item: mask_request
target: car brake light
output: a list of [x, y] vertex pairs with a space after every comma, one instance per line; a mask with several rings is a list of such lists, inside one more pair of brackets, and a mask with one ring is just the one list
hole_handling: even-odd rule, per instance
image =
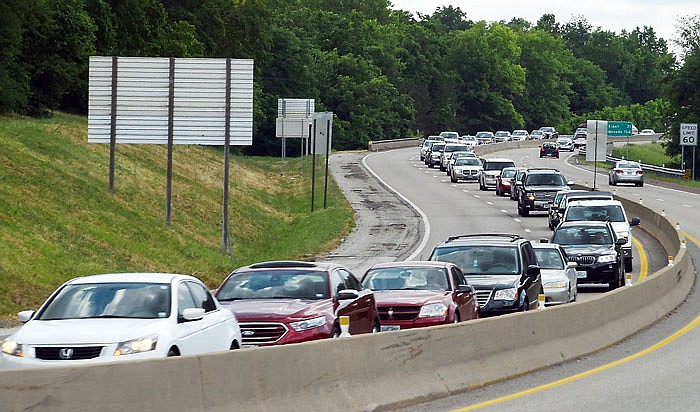
[[620, 169], [616, 169], [615, 172], [616, 173], [620, 174], [624, 173], [624, 171]]
[[641, 170], [639, 170], [635, 173], [640, 175], [643, 174], [643, 171]]

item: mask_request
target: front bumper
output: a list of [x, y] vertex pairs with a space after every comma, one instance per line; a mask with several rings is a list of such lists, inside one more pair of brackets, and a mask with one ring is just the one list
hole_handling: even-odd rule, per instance
[[616, 281], [619, 272], [618, 263], [603, 263], [599, 264], [598, 263], [591, 265], [578, 265], [576, 269], [577, 277], [577, 284], [595, 284], [610, 283]]

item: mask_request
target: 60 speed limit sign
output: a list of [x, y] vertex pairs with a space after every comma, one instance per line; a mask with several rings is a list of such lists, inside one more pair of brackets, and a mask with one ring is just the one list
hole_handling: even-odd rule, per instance
[[680, 123], [680, 145], [685, 146], [697, 146], [698, 134], [698, 125], [689, 123]]

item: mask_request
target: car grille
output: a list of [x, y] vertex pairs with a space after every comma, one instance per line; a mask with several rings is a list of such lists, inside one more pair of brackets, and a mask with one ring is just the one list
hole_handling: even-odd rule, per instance
[[92, 359], [100, 356], [103, 346], [92, 346], [90, 347], [35, 347], [35, 352], [36, 358], [44, 360], [79, 360]]
[[585, 255], [587, 256], [570, 256], [568, 261], [575, 262], [580, 265], [589, 265], [594, 264], [596, 260], [596, 256]]
[[556, 192], [543, 191], [541, 192], [535, 192], [535, 199], [539, 201], [552, 201], [556, 195]]
[[476, 290], [476, 293], [477, 301], [480, 307], [484, 307], [488, 302], [490, 298], [492, 290], [491, 289], [488, 289], [484, 290]]
[[380, 319], [380, 321], [394, 320], [401, 321], [405, 321], [412, 320], [417, 318], [420, 311], [420, 306], [393, 306], [389, 307], [377, 307]]
[[242, 335], [243, 345], [258, 345], [275, 343], [281, 339], [287, 333], [288, 329], [284, 324], [267, 322], [256, 322], [254, 323], [239, 323]]

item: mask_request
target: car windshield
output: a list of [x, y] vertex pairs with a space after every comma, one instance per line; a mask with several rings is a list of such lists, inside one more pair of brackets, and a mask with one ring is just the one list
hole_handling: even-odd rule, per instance
[[561, 255], [557, 249], [551, 248], [534, 248], [538, 263], [541, 269], [556, 270], [560, 270], [564, 269], [564, 262]]
[[514, 163], [512, 162], [487, 161], [484, 165], [484, 169], [487, 170], [501, 170], [507, 167], [514, 167]]
[[581, 227], [572, 226], [568, 227], [559, 227], [554, 234], [552, 241], [561, 245], [607, 245], [612, 244], [612, 238], [606, 227]]
[[468, 146], [464, 145], [446, 145], [444, 151], [447, 152], [458, 152], [462, 151], [467, 152], [465, 151], [469, 151], [472, 149]]
[[558, 174], [531, 174], [526, 177], [524, 182], [526, 186], [562, 186], [566, 184], [562, 176]]
[[482, 137], [493, 137], [493, 133], [491, 132], [478, 132], [476, 135], [477, 138]]
[[362, 285], [373, 290], [439, 290], [441, 291], [448, 290], [448, 285], [447, 276], [445, 270], [441, 268], [423, 267], [399, 267], [395, 268], [379, 268], [369, 270], [363, 279]]
[[566, 221], [600, 221], [623, 222], [626, 220], [621, 206], [616, 204], [617, 205], [603, 205], [599, 206], [583, 205], [576, 205], [570, 206], [565, 218]]
[[170, 316], [170, 285], [153, 283], [88, 283], [84, 284], [70, 284], [62, 288], [41, 311], [35, 319], [41, 320], [52, 320], [98, 318], [166, 318]]
[[460, 166], [481, 166], [481, 162], [476, 158], [471, 158], [465, 157], [467, 158], [460, 158], [456, 160], [455, 165]]
[[444, 143], [436, 143], [432, 145], [432, 149], [430, 149], [434, 152], [440, 151], [444, 149], [445, 145]]
[[629, 168], [636, 169], [640, 168], [640, 167], [639, 163], [635, 162], [618, 162], [618, 168]]
[[246, 272], [234, 274], [228, 278], [218, 291], [216, 296], [219, 301], [227, 301], [243, 299], [299, 299], [316, 300], [329, 298], [328, 278], [326, 272], [317, 271], [297, 270], [273, 270]]
[[501, 177], [504, 178], [509, 178], [515, 176], [516, 170], [512, 169], [503, 169], [501, 173]]
[[519, 272], [519, 264], [516, 247], [510, 246], [466, 245], [448, 246], [437, 248], [431, 257], [431, 260], [451, 262], [458, 265], [466, 275], [492, 274], [495, 275], [517, 275]]

